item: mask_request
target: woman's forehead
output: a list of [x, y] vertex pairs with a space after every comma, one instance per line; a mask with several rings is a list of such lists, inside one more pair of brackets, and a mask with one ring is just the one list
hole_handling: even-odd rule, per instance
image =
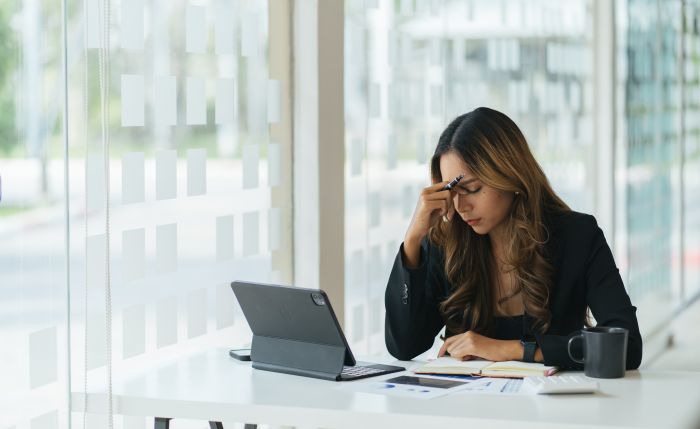
[[461, 157], [453, 152], [449, 152], [442, 155], [440, 159], [440, 170], [443, 180], [449, 180], [460, 175], [464, 175], [462, 181], [465, 182], [474, 179], [475, 177], [467, 165]]

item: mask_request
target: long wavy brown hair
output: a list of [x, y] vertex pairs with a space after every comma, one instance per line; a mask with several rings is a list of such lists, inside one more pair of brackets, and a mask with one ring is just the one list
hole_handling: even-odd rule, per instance
[[[510, 268], [523, 299], [525, 312], [534, 319], [533, 329], [543, 333], [549, 328], [551, 317], [549, 309], [550, 290], [554, 280], [553, 269], [547, 259], [545, 246], [549, 238], [546, 220], [548, 215], [570, 211], [569, 207], [555, 194], [541, 168], [532, 154], [524, 136], [516, 124], [504, 114], [492, 109], [480, 107], [453, 120], [441, 135], [431, 162], [431, 176], [436, 183], [448, 179], [441, 176], [440, 157], [449, 152], [457, 154], [463, 159], [473, 175], [483, 183], [498, 190], [516, 194], [503, 224], [505, 235], [509, 241], [504, 244], [504, 263]], [[484, 334], [492, 332], [496, 306], [492, 286], [495, 280], [492, 274], [496, 265], [488, 235], [479, 235], [456, 215], [450, 223], [439, 222], [430, 229], [429, 236], [430, 241], [443, 249], [445, 256], [445, 273], [452, 287], [449, 297], [441, 303], [440, 309], [448, 329], [452, 333], [463, 332], [468, 324], [471, 330]]]

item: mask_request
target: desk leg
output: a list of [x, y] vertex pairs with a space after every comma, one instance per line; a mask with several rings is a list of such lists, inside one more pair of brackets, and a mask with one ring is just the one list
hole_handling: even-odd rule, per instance
[[209, 425], [210, 429], [224, 429], [223, 426], [224, 425], [220, 422], [213, 421], [209, 421]]
[[244, 429], [257, 429], [257, 424], [245, 424], [244, 427]]
[[169, 422], [172, 418], [155, 417], [155, 420], [154, 429], [169, 429]]

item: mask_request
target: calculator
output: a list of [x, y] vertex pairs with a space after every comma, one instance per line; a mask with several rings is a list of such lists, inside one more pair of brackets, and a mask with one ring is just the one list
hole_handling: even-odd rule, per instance
[[585, 377], [572, 375], [556, 375], [554, 376], [544, 376], [526, 377], [523, 381], [523, 387], [533, 394], [562, 394], [585, 393], [596, 393], [599, 389], [598, 382]]

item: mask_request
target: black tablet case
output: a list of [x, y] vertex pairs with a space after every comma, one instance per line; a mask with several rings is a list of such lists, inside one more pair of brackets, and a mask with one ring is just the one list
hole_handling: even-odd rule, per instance
[[[235, 281], [231, 286], [253, 333], [251, 357], [253, 368], [330, 380], [338, 380], [344, 365], [355, 365], [355, 361], [325, 292], [319, 290]], [[325, 305], [317, 305], [311, 294], [322, 294]]]

